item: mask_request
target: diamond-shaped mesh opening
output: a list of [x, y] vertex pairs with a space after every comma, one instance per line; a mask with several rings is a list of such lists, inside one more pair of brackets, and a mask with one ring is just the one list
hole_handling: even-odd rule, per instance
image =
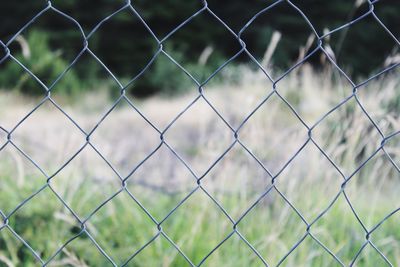
[[203, 99], [199, 99], [174, 122], [170, 128], [166, 131], [165, 136], [166, 141], [170, 144], [198, 175], [205, 173], [210, 167], [229, 147], [233, 141], [233, 133], [226, 124], [222, 121], [211, 107]]
[[[96, 88], [95, 79], [101, 80], [104, 87], [97, 91], [99, 98], [101, 93], [108, 94], [111, 89], [110, 87], [116, 83], [96, 59], [86, 50], [80, 54], [73, 63], [68, 71], [64, 73], [51, 89], [52, 97], [56, 102], [61, 104], [65, 103], [71, 105], [76, 101], [78, 95], [82, 97], [83, 96]], [[94, 103], [90, 103], [91, 105], [83, 107], [80, 105], [76, 107], [77, 109], [81, 108], [85, 108], [89, 109]], [[102, 108], [108, 104], [103, 102]], [[63, 107], [68, 111], [68, 105]], [[72, 96], [70, 98], [66, 96]], [[74, 112], [73, 108], [71, 111]]]
[[111, 112], [105, 114], [105, 118], [94, 131], [90, 138], [91, 142], [99, 151], [113, 166], [122, 176], [126, 176], [160, 144], [160, 137], [156, 130], [144, 119], [139, 115], [125, 99], [121, 99]]
[[[160, 52], [148, 67], [145, 72], [134, 80], [131, 85], [126, 88], [126, 91], [138, 97], [150, 96], [156, 92], [160, 92], [162, 97], [158, 98], [169, 100], [169, 97], [173, 96], [180, 97], [176, 95], [180, 93], [183, 95], [187, 94], [191, 96], [198, 91], [195, 81], [186, 74], [184, 70], [177, 65], [182, 56], [174, 53], [168, 55], [174, 59], [169, 58], [166, 54]], [[164, 118], [164, 116], [159, 116], [159, 114], [168, 114], [174, 111], [175, 108], [170, 106], [166, 108], [161, 105], [157, 109], [151, 108], [150, 111], [149, 118], [157, 124], [164, 125], [165, 122], [158, 121]], [[183, 109], [186, 103], [181, 106], [176, 106], [177, 109]], [[177, 114], [171, 114], [169, 120], [170, 120]], [[152, 115], [155, 111], [158, 116]], [[172, 60], [179, 61], [176, 63]]]
[[148, 210], [157, 220], [161, 220], [165, 218], [169, 212], [175, 208], [179, 203], [183, 199], [197, 186], [196, 179], [178, 158], [164, 145], [139, 167], [128, 180], [128, 189]]
[[278, 91], [292, 106], [303, 120], [309, 125], [316, 123], [320, 118], [333, 109], [347, 97], [351, 96], [353, 89], [351, 84], [346, 78], [336, 67], [330, 60], [335, 60], [334, 55], [330, 54], [329, 49], [326, 54], [321, 50], [310, 53], [299, 59], [300, 64], [287, 74], [285, 75], [283, 80], [279, 81], [278, 86]]
[[24, 200], [35, 192], [46, 183], [46, 177], [25, 157], [16, 149], [9, 144], [0, 151], [0, 210], [7, 214]]
[[[61, 167], [61, 165], [71, 158], [77, 152], [84, 142], [84, 135], [68, 117], [64, 114], [52, 103], [48, 100], [46, 100], [32, 113], [22, 118], [12, 134], [11, 138], [14, 143], [25, 152], [46, 171], [54, 171]], [[40, 152], [38, 149], [40, 146]]]
[[312, 138], [338, 167], [346, 175], [350, 175], [380, 146], [381, 137], [378, 131], [362, 110], [358, 104], [354, 97], [353, 97], [331, 113], [312, 130]]
[[[150, 62], [157, 49], [157, 42], [143, 23], [131, 9], [127, 8], [115, 14], [103, 23], [99, 24], [99, 28], [89, 37], [98, 41], [89, 42], [89, 47], [104, 64], [122, 81], [128, 81], [139, 74], [142, 69]], [[141, 52], [135, 53], [123, 52], [134, 46]]]
[[9, 220], [9, 224], [12, 229], [27, 242], [32, 249], [38, 253], [42, 259], [47, 260], [61, 247], [76, 235], [76, 229], [81, 228], [72, 214], [56, 196], [51, 189], [47, 187], [20, 207], [17, 211], [10, 216]]
[[13, 142], [27, 154], [42, 168], [50, 175], [61, 167], [65, 163], [81, 148], [85, 141], [83, 133], [52, 103], [48, 99], [37, 109], [27, 117], [22, 118], [22, 122], [14, 131], [11, 138]]
[[91, 147], [87, 145], [72, 161], [55, 176], [52, 179], [50, 183], [52, 187], [64, 200], [75, 213], [82, 218], [85, 218], [107, 199], [110, 197], [121, 188], [121, 180], [102, 157]]
[[[84, 39], [78, 25], [68, 18], [54, 11], [48, 10], [20, 34], [9, 46], [12, 54], [46, 85], [50, 86], [67, 67], [78, 55], [80, 51], [84, 49]], [[45, 34], [42, 29], [47, 27], [51, 34]], [[63, 85], [73, 87], [67, 80]], [[18, 80], [16, 76], [14, 80]], [[28, 83], [25, 87], [29, 87]]]
[[345, 198], [343, 194], [341, 194], [330, 208], [311, 226], [311, 233], [346, 265], [349, 265], [365, 241], [365, 236], [366, 234], [361, 225], [356, 218]]
[[346, 191], [351, 202], [358, 213], [359, 217], [365, 224], [368, 229], [375, 225], [393, 210], [397, 208], [399, 200], [398, 192], [400, 177], [399, 173], [389, 161], [383, 152], [379, 152], [372, 159], [368, 161], [360, 171], [352, 177], [350, 181], [346, 185]]
[[232, 127], [237, 128], [243, 121], [254, 109], [260, 103], [267, 97], [273, 87], [272, 83], [265, 74], [261, 71], [260, 66], [255, 63], [248, 55], [243, 52], [236, 58], [223, 68], [203, 87], [204, 91], [204, 95], [221, 114], [224, 118]]
[[260, 107], [250, 118], [239, 131], [239, 138], [264, 164], [273, 174], [279, 172], [284, 166], [301, 148], [307, 140], [307, 129], [295, 115], [291, 109], [275, 94], [272, 94], [268, 100], [260, 106]]
[[[357, 76], [351, 73], [357, 72], [369, 77], [385, 69], [382, 63], [385, 62], [386, 58], [391, 55], [394, 48], [398, 46], [397, 42], [384, 29], [375, 19], [371, 14], [349, 27], [347, 34], [348, 38], [345, 38], [342, 44], [340, 56], [337, 58], [339, 66], [346, 66], [350, 62], [352, 62], [353, 70], [346, 70], [348, 74], [352, 74], [351, 77], [355, 78]], [[330, 38], [335, 44], [341, 37], [341, 31], [331, 34]], [[375, 38], [373, 42], [369, 39], [368, 39], [364, 29], [369, 29], [370, 33], [373, 33]], [[374, 53], [374, 58], [369, 56]]]
[[235, 218], [237, 218], [254, 203], [259, 196], [271, 185], [271, 178], [258, 162], [242, 147], [236, 144], [215, 167], [208, 174], [201, 182], [202, 186], [220, 203], [229, 214]]
[[[71, 70], [65, 73], [59, 81], [54, 86], [51, 90], [51, 98], [62, 107], [85, 132], [89, 133], [99, 122], [102, 117], [112, 108], [114, 104], [121, 96], [122, 88], [114, 78], [110, 74], [109, 70], [103, 66], [96, 56], [86, 50], [77, 60], [73, 65]], [[74, 87], [66, 88], [64, 84], [64, 80], [73, 80]]]
[[119, 265], [120, 265], [155, 236], [157, 232], [156, 226], [149, 217], [135, 202], [126, 192], [122, 192], [105, 203], [89, 220], [87, 224], [87, 229], [90, 234], [104, 251]]
[[233, 225], [226, 216], [210, 198], [203, 192], [200, 189], [193, 194], [166, 220], [162, 224], [163, 231], [170, 237], [194, 264], [198, 264], [222, 241], [233, 231]]
[[[253, 56], [270, 72], [274, 72], [274, 76], [280, 76], [290, 66], [297, 61], [301, 53], [305, 53], [310, 50], [316, 48], [316, 41], [310, 37], [316, 36], [312, 29], [302, 17], [289, 3], [281, 2], [269, 9], [262, 12], [244, 31], [241, 38], [246, 42], [246, 47]], [[301, 51], [302, 46], [305, 51]], [[272, 67], [272, 65], [277, 67]]]
[[[204, 81], [206, 79], [220, 66], [230, 58], [240, 51], [241, 47], [239, 42], [236, 38], [224, 25], [208, 12], [203, 12], [191, 20], [167, 39], [164, 43], [166, 52], [172, 55], [175, 53], [182, 53], [186, 61], [196, 62], [190, 64], [181, 60], [176, 59], [183, 67], [187, 68], [194, 77], [200, 82]], [[207, 34], [209, 36], [207, 39], [201, 38], [202, 34]], [[214, 52], [215, 49], [223, 47], [223, 49], [216, 50], [225, 52]], [[184, 40], [189, 40], [189, 38], [194, 41], [190, 44]], [[193, 35], [193, 31], [198, 34]]]
[[271, 266], [276, 266], [295, 244], [304, 236], [306, 227], [304, 223], [298, 215], [274, 188], [259, 201], [255, 207], [250, 210], [240, 222], [238, 225], [238, 229], [248, 241], [261, 255]]
[[315, 218], [328, 206], [331, 201], [337, 194], [340, 189], [344, 179], [340, 174], [322, 153], [316, 148], [314, 144], [309, 143], [300, 153], [283, 171], [276, 179], [276, 185], [287, 197], [306, 219], [310, 221]]

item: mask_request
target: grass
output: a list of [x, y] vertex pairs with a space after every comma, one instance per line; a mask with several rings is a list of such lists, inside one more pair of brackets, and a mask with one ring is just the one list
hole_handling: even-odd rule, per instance
[[[50, 180], [50, 184], [19, 208], [15, 207], [45, 185], [47, 178], [9, 143], [0, 152], [0, 210], [9, 216], [8, 226], [0, 229], [0, 266], [36, 266], [40, 265], [22, 242], [12, 233], [11, 228], [36, 251], [44, 261], [51, 259], [50, 266], [109, 266], [110, 262], [100, 253], [99, 246], [119, 266], [128, 261], [128, 266], [191, 266], [177, 248], [195, 265], [214, 266], [260, 266], [264, 264], [252, 249], [256, 250], [270, 266], [341, 266], [318, 242], [322, 244], [346, 266], [350, 265], [366, 240], [367, 233], [399, 206], [398, 137], [394, 136], [385, 145], [386, 154], [381, 150], [346, 183], [345, 194], [340, 192], [343, 181], [378, 148], [382, 139], [358, 104], [358, 99], [386, 136], [398, 130], [399, 80], [393, 75], [370, 82], [351, 99], [315, 126], [312, 131], [313, 143], [308, 137], [307, 130], [276, 94], [272, 95], [238, 132], [240, 140], [273, 175], [278, 175], [274, 183], [262, 166], [238, 143], [208, 172], [208, 168], [234, 141], [232, 133], [203, 99], [197, 102], [165, 132], [165, 140], [191, 167], [198, 177], [206, 174], [199, 187], [191, 173], [164, 143], [128, 180], [126, 187], [136, 201], [122, 188], [119, 176], [126, 177], [145, 156], [156, 149], [160, 143], [159, 135], [125, 102], [121, 102], [96, 130], [90, 141], [118, 172], [113, 171], [89, 144], [80, 154]], [[12, 133], [12, 141], [39, 164], [47, 175], [51, 175], [85, 143], [85, 137], [48, 101]], [[315, 74], [306, 66], [276, 85], [278, 91], [310, 126], [353, 91], [337, 74]], [[205, 87], [205, 95], [233, 127], [238, 127], [250, 111], [271, 92], [271, 85], [259, 73], [243, 69], [237, 83]], [[385, 259], [376, 252], [381, 251], [394, 266], [400, 265], [400, 243], [399, 214], [395, 213], [371, 233], [370, 238], [374, 246], [367, 244], [355, 261], [355, 266], [385, 266]], [[157, 127], [162, 129], [196, 96], [190, 93], [175, 99], [153, 98], [136, 104]], [[56, 101], [86, 130], [90, 130], [112, 104], [96, 95], [96, 103], [90, 95], [74, 105], [56, 97]], [[12, 95], [4, 95], [0, 117], [1, 126], [8, 130], [39, 101]], [[55, 191], [81, 219], [87, 219], [86, 233], [71, 213], [56, 196]], [[367, 230], [363, 229], [350, 207], [349, 201]], [[60, 253], [52, 257], [67, 241], [76, 236]], [[309, 236], [304, 220], [311, 224]], [[0, 138], [7, 142], [3, 132]], [[288, 202], [302, 215], [297, 214]], [[325, 152], [324, 156], [315, 144]], [[227, 237], [226, 241], [213, 251]], [[139, 250], [139, 254], [129, 260]]]

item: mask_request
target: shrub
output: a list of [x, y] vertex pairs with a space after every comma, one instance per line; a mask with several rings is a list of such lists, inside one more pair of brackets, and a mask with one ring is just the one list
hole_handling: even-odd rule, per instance
[[[193, 90], [196, 85], [194, 81], [181, 69], [177, 65], [164, 55], [159, 55], [142, 77], [139, 77], [133, 84], [133, 89], [129, 91], [132, 94], [139, 97], [143, 97], [158, 93], [169, 96], [175, 95]], [[205, 64], [194, 63], [186, 60], [183, 54], [177, 51], [173, 51], [168, 54], [188, 71], [200, 84], [204, 81], [224, 62], [222, 57], [219, 55], [213, 55], [213, 60], [211, 60]], [[213, 78], [213, 82], [221, 82], [220, 75]]]
[[[38, 31], [32, 31], [27, 38], [27, 42], [29, 51], [29, 55], [23, 55], [22, 51], [15, 52], [13, 48], [12, 55], [41, 80], [46, 86], [50, 86], [61, 73], [68, 67], [68, 63], [61, 57], [62, 51], [52, 51], [49, 46], [49, 37], [46, 33]], [[37, 81], [17, 63], [9, 59], [3, 63], [3, 66], [0, 66], [0, 88], [8, 90], [14, 89], [32, 95], [39, 95], [44, 93], [45, 89], [39, 85]], [[73, 70], [71, 68], [67, 76], [58, 81], [55, 87], [58, 93], [70, 95], [78, 91], [80, 87], [79, 84], [79, 80]]]

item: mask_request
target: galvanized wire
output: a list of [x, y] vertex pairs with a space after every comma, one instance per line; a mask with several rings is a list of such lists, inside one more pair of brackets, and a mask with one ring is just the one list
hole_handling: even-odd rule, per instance
[[[8, 229], [31, 253], [43, 267], [49, 265], [70, 242], [85, 234], [112, 266], [119, 266], [116, 262], [100, 245], [87, 229], [87, 223], [101, 208], [122, 192], [126, 192], [152, 221], [157, 232], [150, 240], [128, 258], [122, 265], [126, 265], [160, 236], [164, 237], [191, 266], [200, 266], [223, 244], [234, 236], [239, 237], [265, 266], [271, 266], [255, 247], [240, 230], [242, 220], [269, 194], [273, 191], [277, 192], [281, 199], [290, 206], [304, 224], [304, 234], [280, 260], [276, 266], [280, 266], [291, 253], [296, 250], [306, 238], [310, 237], [341, 266], [346, 266], [341, 259], [313, 234], [313, 227], [331, 208], [335, 204], [339, 197], [343, 196], [355, 217], [365, 233], [365, 239], [363, 244], [353, 257], [350, 266], [354, 264], [364, 249], [369, 245], [379, 254], [388, 266], [394, 266], [370, 238], [384, 222], [399, 211], [400, 207], [391, 212], [372, 228], [367, 228], [355, 209], [346, 193], [346, 185], [378, 152], [383, 152], [399, 174], [400, 170], [389, 153], [384, 149], [387, 142], [400, 134], [400, 131], [385, 135], [365, 109], [358, 95], [359, 88], [397, 67], [399, 63], [389, 66], [378, 73], [359, 83], [354, 82], [329, 54], [324, 45], [325, 39], [334, 33], [343, 30], [368, 17], [372, 17], [400, 48], [400, 42], [375, 13], [374, 6], [378, 1], [368, 0], [369, 10], [356, 18], [320, 36], [305, 13], [289, 0], [278, 0], [258, 12], [237, 32], [232, 29], [210, 9], [206, 0], [202, 0], [202, 7], [162, 38], [158, 37], [136, 9], [134, 4], [127, 0], [123, 6], [103, 19], [86, 35], [79, 22], [53, 5], [51, 1], [5, 43], [0, 41], [0, 46], [5, 50], [5, 56], [0, 60], [0, 64], [6, 60], [11, 60], [19, 65], [29, 76], [40, 84], [45, 95], [38, 105], [27, 114], [11, 129], [6, 129], [0, 125], [0, 130], [7, 136], [7, 140], [0, 148], [0, 152], [7, 146], [14, 147], [43, 174], [47, 181], [42, 187], [20, 203], [9, 213], [0, 212], [2, 220], [0, 230]], [[303, 18], [317, 40], [317, 46], [302, 59], [281, 75], [275, 78], [268, 72], [248, 49], [242, 35], [257, 18], [276, 6], [286, 3]], [[53, 12], [75, 24], [79, 29], [83, 42], [83, 47], [67, 68], [48, 86], [29, 69], [14, 56], [9, 46], [22, 32], [33, 25], [36, 19], [48, 12]], [[119, 86], [120, 94], [118, 98], [90, 131], [85, 131], [52, 97], [52, 89], [85, 53], [90, 54]], [[313, 125], [308, 125], [284, 96], [276, 89], [278, 84], [295, 69], [316, 53], [323, 53], [335, 69], [342, 74], [353, 89], [351, 93], [317, 120]], [[271, 172], [241, 139], [241, 129], [249, 120], [273, 95], [277, 96], [294, 114], [308, 133], [308, 138], [277, 172]], [[128, 11], [142, 23], [156, 43], [158, 47], [151, 59], [137, 75], [124, 85], [89, 47], [91, 38], [101, 25], [123, 11]], [[198, 95], [163, 129], [159, 128], [139, 109], [126, 92], [126, 88], [133, 83], [145, 73], [157, 57], [163, 54], [188, 76], [198, 89]], [[185, 26], [192, 20], [203, 13], [207, 13], [216, 19], [237, 41], [241, 49], [203, 81], [199, 81], [164, 49], [163, 45], [173, 34]], [[51, 102], [84, 136], [84, 144], [63, 164], [53, 173], [48, 173], [27, 153], [13, 141], [13, 134], [26, 119], [47, 102]], [[337, 193], [322, 212], [313, 220], [309, 222], [278, 187], [276, 182], [280, 175], [287, 167], [302, 151], [307, 144], [313, 144], [330, 163], [332, 168], [339, 173], [343, 181]], [[381, 143], [350, 175], [346, 175], [313, 137], [313, 130], [331, 114], [350, 100], [354, 100], [380, 135]], [[92, 135], [115, 108], [124, 101], [145, 120], [160, 137], [159, 144], [125, 176], [121, 175], [109, 160], [100, 151], [91, 140]], [[162, 146], [166, 147], [186, 168], [192, 174], [194, 187], [162, 220], [157, 220], [127, 187], [127, 182], [137, 170], [159, 150]], [[177, 209], [187, 201], [189, 197], [197, 191], [203, 192], [227, 218], [231, 223], [231, 232], [196, 265], [163, 229], [163, 223], [174, 214]], [[197, 173], [170, 144], [165, 136], [184, 113], [198, 101], [203, 101], [208, 105], [231, 132], [233, 140], [225, 150], [203, 173]], [[272, 84], [272, 90], [243, 120], [238, 127], [232, 126], [204, 94], [204, 87], [228, 65], [241, 55], [247, 55]], [[80, 231], [61, 246], [47, 259], [43, 259], [37, 251], [12, 228], [9, 222], [10, 218], [33, 198], [45, 189], [49, 189], [71, 213], [80, 226]], [[85, 147], [91, 147], [120, 179], [120, 189], [104, 201], [84, 218], [80, 217], [53, 188], [51, 183], [54, 177], [82, 152]], [[235, 220], [223, 206], [203, 185], [202, 181], [233, 147], [239, 146], [265, 171], [271, 180], [271, 185]]]

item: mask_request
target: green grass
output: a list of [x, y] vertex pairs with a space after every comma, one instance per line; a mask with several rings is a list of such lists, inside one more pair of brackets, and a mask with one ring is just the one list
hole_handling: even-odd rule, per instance
[[[123, 264], [128, 258], [155, 236], [154, 241], [129, 262], [128, 266], [190, 266], [168, 239], [172, 240], [194, 264], [199, 264], [221, 241], [232, 233], [234, 226], [209, 197], [199, 188], [161, 224], [163, 230], [159, 232], [156, 225], [124, 190], [88, 219], [87, 230], [90, 234], [113, 260], [119, 265]], [[53, 263], [68, 263], [73, 266], [107, 266], [111, 265], [100, 253], [86, 233], [82, 233], [79, 225], [56, 197], [50, 189], [46, 188], [12, 215], [8, 224], [45, 260], [49, 259], [57, 249], [69, 239], [79, 234], [77, 238], [67, 245], [61, 253], [54, 258]], [[276, 191], [272, 190], [237, 225], [238, 232], [251, 243], [270, 265], [275, 266], [306, 232], [306, 226], [299, 217], [283, 200]], [[365, 241], [365, 233], [353, 215], [342, 194], [329, 211], [311, 227], [311, 233], [334, 253], [347, 266]], [[259, 266], [263, 264], [244, 241], [235, 233], [206, 259], [205, 266]], [[281, 266], [339, 266], [327, 252], [308, 235], [304, 240], [283, 262]], [[398, 230], [398, 216], [393, 216], [374, 232], [371, 239], [393, 264], [398, 264], [400, 259], [400, 234]], [[38, 266], [29, 250], [5, 228], [0, 233], [0, 255], [6, 258], [16, 266]], [[136, 196], [156, 218], [163, 218], [182, 199], [183, 195], [167, 195], [153, 192], [141, 187]], [[15, 188], [12, 179], [2, 179], [2, 186], [8, 186], [0, 196], [1, 209], [9, 211], [16, 205], [15, 194], [23, 195], [34, 188], [31, 183], [26, 183], [31, 188]], [[232, 214], [237, 214], [236, 221], [246, 209], [250, 196], [244, 197], [240, 194], [225, 194], [217, 193], [215, 197], [225, 204], [224, 208]], [[383, 259], [368, 245], [357, 261], [357, 266], [384, 266]], [[90, 184], [81, 186], [74, 194], [73, 201], [81, 202], [77, 210], [83, 211], [93, 202], [102, 200], [90, 198], [83, 202], [83, 192], [91, 192]], [[317, 190], [312, 190], [312, 199], [324, 198]], [[360, 212], [361, 218], [368, 213], [368, 201]], [[385, 213], [379, 211], [373, 215], [379, 220], [384, 217]], [[70, 205], [77, 208], [77, 202]], [[37, 189], [41, 183], [36, 183]]]
[[[276, 178], [275, 187], [264, 198], [258, 199], [271, 185], [271, 179], [249, 154], [237, 144], [203, 179], [201, 189], [183, 164], [164, 146], [141, 166], [128, 181], [127, 188], [152, 216], [149, 216], [125, 190], [111, 198], [122, 187], [118, 178], [98, 155], [87, 148], [63, 170], [52, 178], [49, 186], [16, 210], [18, 205], [46, 184], [46, 178], [9, 144], [0, 153], [0, 210], [9, 216], [8, 225], [0, 230], [0, 266], [40, 266], [30, 251], [10, 230], [11, 228], [36, 251], [45, 262], [51, 259], [49, 266], [112, 266], [93, 243], [93, 239], [118, 266], [128, 262], [127, 266], [191, 266], [175, 246], [195, 265], [210, 266], [264, 266], [252, 249], [254, 248], [270, 266], [342, 266], [317, 241], [321, 243], [347, 267], [351, 264], [359, 250], [366, 242], [367, 231], [375, 229], [369, 236], [371, 244], [366, 244], [353, 266], [386, 266], [385, 260], [377, 251], [381, 251], [394, 266], [400, 266], [400, 245], [399, 212], [380, 223], [385, 217], [399, 207], [399, 173], [382, 150], [352, 177], [334, 204], [330, 205], [340, 191], [343, 177], [310, 140], [298, 156]], [[312, 131], [312, 138], [347, 177], [376, 150], [382, 140], [353, 98], [323, 120]], [[278, 97], [274, 96], [253, 116], [239, 132], [239, 138], [272, 173], [277, 173], [307, 139], [307, 132], [297, 119]], [[167, 142], [198, 172], [204, 171], [227, 146], [232, 135], [205, 103], [188, 110], [166, 133]], [[97, 136], [91, 140], [121, 173], [129, 173], [138, 160], [152, 151], [159, 141], [159, 135], [128, 107], [115, 110], [96, 131]], [[48, 170], [54, 170], [82, 141], [82, 136], [66, 127], [65, 118], [50, 108], [45, 107], [22, 124], [13, 136], [13, 141]], [[352, 91], [344, 93], [346, 87], [335, 84], [328, 78], [303, 72], [301, 77], [288, 78], [278, 85], [281, 94], [287, 98], [309, 126]], [[206, 92], [209, 99], [232, 124], [239, 123], [266, 94], [264, 77], [243, 71], [244, 76], [253, 74], [235, 87]], [[365, 108], [387, 136], [396, 131], [399, 120], [392, 101], [399, 99], [398, 80], [387, 78], [386, 83], [379, 81], [359, 90], [358, 96]], [[191, 95], [175, 99], [153, 99], [139, 103], [151, 120], [165, 126], [189, 102]], [[96, 122], [100, 117], [97, 109], [82, 112], [78, 105], [68, 109], [75, 111], [71, 116], [82, 124], [90, 124], [89, 118]], [[400, 153], [398, 135], [385, 143], [385, 150], [397, 165]], [[13, 101], [4, 101], [5, 110], [27, 110], [31, 106]], [[86, 232], [82, 231], [80, 224], [56, 196], [52, 188], [85, 223]], [[207, 195], [204, 190], [210, 193], [231, 217], [235, 225]], [[13, 126], [16, 119], [8, 111], [2, 122]], [[367, 230], [363, 228], [350, 207], [349, 201]], [[244, 88], [246, 81], [252, 81], [253, 88]], [[54, 253], [73, 238], [70, 242], [53, 258]], [[303, 219], [312, 225], [309, 232]], [[302, 219], [287, 201], [301, 213]], [[90, 110], [89, 103], [84, 102], [85, 109]]]

